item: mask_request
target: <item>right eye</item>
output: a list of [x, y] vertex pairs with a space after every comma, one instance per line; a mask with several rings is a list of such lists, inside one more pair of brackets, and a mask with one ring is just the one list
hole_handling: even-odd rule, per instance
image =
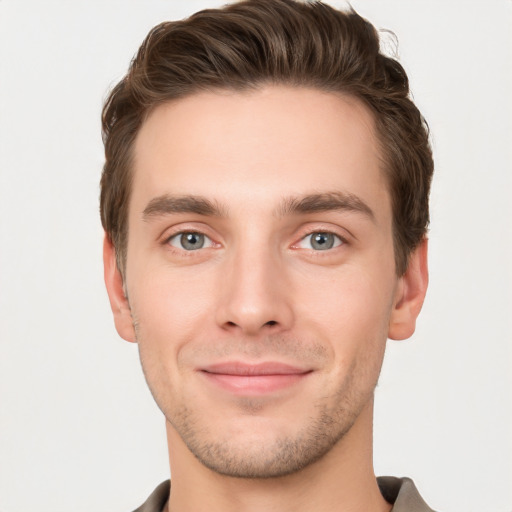
[[176, 234], [169, 238], [167, 243], [172, 246], [186, 251], [192, 251], [201, 249], [207, 247], [213, 247], [213, 243], [211, 239], [205, 235], [201, 233], [195, 232], [181, 232]]

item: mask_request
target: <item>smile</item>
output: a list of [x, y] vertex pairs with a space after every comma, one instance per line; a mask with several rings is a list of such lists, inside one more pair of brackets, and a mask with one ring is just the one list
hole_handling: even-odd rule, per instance
[[227, 362], [206, 367], [200, 369], [201, 374], [211, 383], [231, 393], [247, 396], [253, 396], [275, 392], [292, 386], [306, 378], [312, 371], [277, 362], [267, 362], [253, 365], [239, 362]]

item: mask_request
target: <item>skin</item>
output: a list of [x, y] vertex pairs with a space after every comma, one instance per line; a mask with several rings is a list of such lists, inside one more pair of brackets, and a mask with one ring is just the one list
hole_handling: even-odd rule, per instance
[[[373, 393], [379, 375], [387, 338], [404, 339], [412, 335], [427, 287], [426, 240], [411, 256], [408, 270], [401, 278], [395, 274], [391, 204], [370, 112], [356, 99], [311, 89], [271, 86], [255, 91], [239, 93], [224, 91], [201, 93], [156, 108], [141, 127], [134, 149], [134, 181], [129, 213], [129, 233], [125, 281], [116, 267], [114, 250], [107, 237], [104, 244], [105, 278], [118, 333], [126, 340], [138, 342], [143, 369], [150, 388], [166, 419], [173, 487], [168, 508], [174, 511], [330, 510], [383, 511], [391, 508], [378, 491], [372, 464]], [[225, 361], [254, 365], [271, 361], [291, 366], [303, 373], [277, 389], [224, 387], [204, 369]], [[182, 246], [184, 232], [205, 235], [203, 248], [188, 251]], [[314, 244], [313, 234], [333, 244], [331, 248]]]

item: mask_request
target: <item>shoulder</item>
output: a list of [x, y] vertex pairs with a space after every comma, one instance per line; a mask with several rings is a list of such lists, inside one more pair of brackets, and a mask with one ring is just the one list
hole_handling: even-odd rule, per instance
[[386, 476], [377, 478], [378, 485], [383, 496], [389, 503], [393, 504], [392, 512], [434, 512], [425, 502], [419, 493], [413, 481], [409, 478], [404, 477], [400, 478]]
[[[400, 478], [385, 476], [377, 479], [380, 490], [383, 496], [389, 503], [393, 504], [392, 512], [435, 512], [426, 503], [419, 493], [413, 481], [407, 477]], [[170, 494], [170, 481], [168, 480], [159, 485], [142, 505], [132, 512], [162, 512]]]
[[170, 480], [167, 480], [156, 487], [156, 488], [142, 505], [132, 512], [161, 512], [166, 504], [169, 496], [170, 490]]

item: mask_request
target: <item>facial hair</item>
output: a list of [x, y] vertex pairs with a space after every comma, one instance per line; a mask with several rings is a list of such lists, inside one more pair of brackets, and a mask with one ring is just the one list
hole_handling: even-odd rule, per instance
[[[178, 404], [170, 402], [153, 377], [155, 362], [144, 349], [145, 345], [138, 328], [137, 333], [142, 366], [146, 379], [156, 401], [172, 428], [177, 432], [190, 452], [206, 467], [219, 474], [235, 478], [258, 479], [274, 478], [293, 474], [314, 463], [326, 455], [350, 430], [364, 407], [372, 399], [383, 357], [368, 357], [357, 361], [347, 371], [345, 377], [331, 393], [319, 397], [309, 417], [297, 417], [298, 428], [291, 428], [292, 434], [277, 433], [263, 438], [251, 431], [250, 427], [239, 435], [223, 437], [224, 432], [210, 431], [208, 419], [195, 405], [193, 401], [181, 400]], [[269, 359], [283, 357], [288, 361], [306, 361], [319, 367], [329, 362], [329, 352], [323, 345], [311, 341], [307, 342], [275, 335], [256, 342], [237, 339], [228, 342], [204, 344], [182, 352], [178, 358], [178, 369], [191, 367], [191, 361], [242, 358], [256, 359], [262, 356]], [[268, 403], [259, 397], [237, 397], [237, 407], [246, 416], [253, 416], [256, 425], [258, 414]]]

